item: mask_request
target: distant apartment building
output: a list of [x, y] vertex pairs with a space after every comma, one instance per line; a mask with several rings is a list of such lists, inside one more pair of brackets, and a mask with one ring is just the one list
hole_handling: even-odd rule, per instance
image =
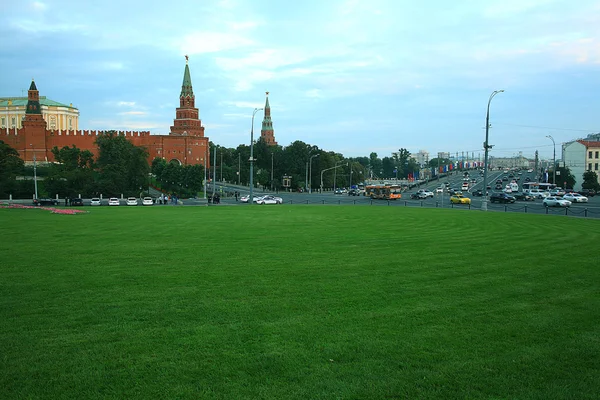
[[580, 139], [562, 144], [562, 158], [566, 167], [568, 167], [576, 181], [573, 189], [577, 191], [582, 189], [583, 175], [586, 171], [592, 171], [600, 174], [600, 134], [593, 134], [584, 139]]
[[533, 168], [535, 161], [529, 159], [525, 157], [521, 154], [517, 156], [511, 157], [497, 157], [489, 156], [489, 165], [495, 168]]
[[430, 153], [425, 150], [419, 150], [419, 151], [411, 157], [422, 167], [427, 165], [429, 161], [429, 154]]

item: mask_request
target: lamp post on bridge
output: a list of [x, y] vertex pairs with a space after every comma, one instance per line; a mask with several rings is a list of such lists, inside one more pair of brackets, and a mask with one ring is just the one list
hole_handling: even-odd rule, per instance
[[483, 211], [487, 211], [487, 183], [488, 161], [488, 152], [491, 147], [488, 142], [489, 138], [489, 114], [490, 106], [491, 102], [496, 94], [504, 92], [504, 90], [499, 90], [492, 92], [489, 98], [487, 107], [486, 120], [486, 136], [484, 144], [485, 155], [484, 158], [484, 166], [483, 189], [483, 196], [481, 210]]
[[253, 142], [254, 142], [253, 138], [254, 122], [255, 114], [259, 111], [263, 110], [263, 108], [255, 108], [253, 112], [252, 119], [251, 136], [250, 157], [249, 161], [250, 161], [250, 180], [249, 204], [252, 205], [253, 203], [253, 160], [254, 162], [253, 155]]
[[309, 164], [309, 179], [308, 177], [309, 183], [309, 194], [313, 193], [312, 192], [312, 159], [315, 157], [317, 157], [321, 154], [315, 154], [310, 157]]

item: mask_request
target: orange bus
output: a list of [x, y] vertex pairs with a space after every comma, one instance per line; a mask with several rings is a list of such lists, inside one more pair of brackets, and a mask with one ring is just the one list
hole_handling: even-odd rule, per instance
[[401, 198], [401, 189], [400, 185], [370, 185], [365, 187], [365, 196], [370, 197], [371, 199], [394, 200]]

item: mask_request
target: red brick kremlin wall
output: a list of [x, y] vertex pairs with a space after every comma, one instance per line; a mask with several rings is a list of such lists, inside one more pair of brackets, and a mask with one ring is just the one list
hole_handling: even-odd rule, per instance
[[[105, 133], [106, 131], [87, 130], [69, 131], [51, 131], [42, 126], [26, 126], [20, 129], [4, 129], [0, 130], [0, 139], [18, 151], [22, 159], [27, 163], [33, 162], [34, 151], [38, 162], [55, 162], [51, 149], [55, 146], [59, 148], [73, 145], [82, 150], [88, 150], [97, 156], [99, 151], [95, 143], [97, 136]], [[205, 164], [204, 159], [211, 160], [208, 151], [208, 138], [195, 136], [163, 135], [152, 135], [147, 131], [118, 131], [118, 134], [125, 136], [133, 145], [145, 147], [149, 152], [148, 160], [150, 164], [154, 158], [160, 157], [168, 161], [176, 160], [183, 165]]]

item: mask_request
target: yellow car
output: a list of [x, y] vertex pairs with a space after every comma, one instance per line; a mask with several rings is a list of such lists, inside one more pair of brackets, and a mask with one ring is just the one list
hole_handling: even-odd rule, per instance
[[471, 204], [471, 199], [463, 196], [464, 195], [454, 195], [450, 197], [450, 200], [452, 204]]

